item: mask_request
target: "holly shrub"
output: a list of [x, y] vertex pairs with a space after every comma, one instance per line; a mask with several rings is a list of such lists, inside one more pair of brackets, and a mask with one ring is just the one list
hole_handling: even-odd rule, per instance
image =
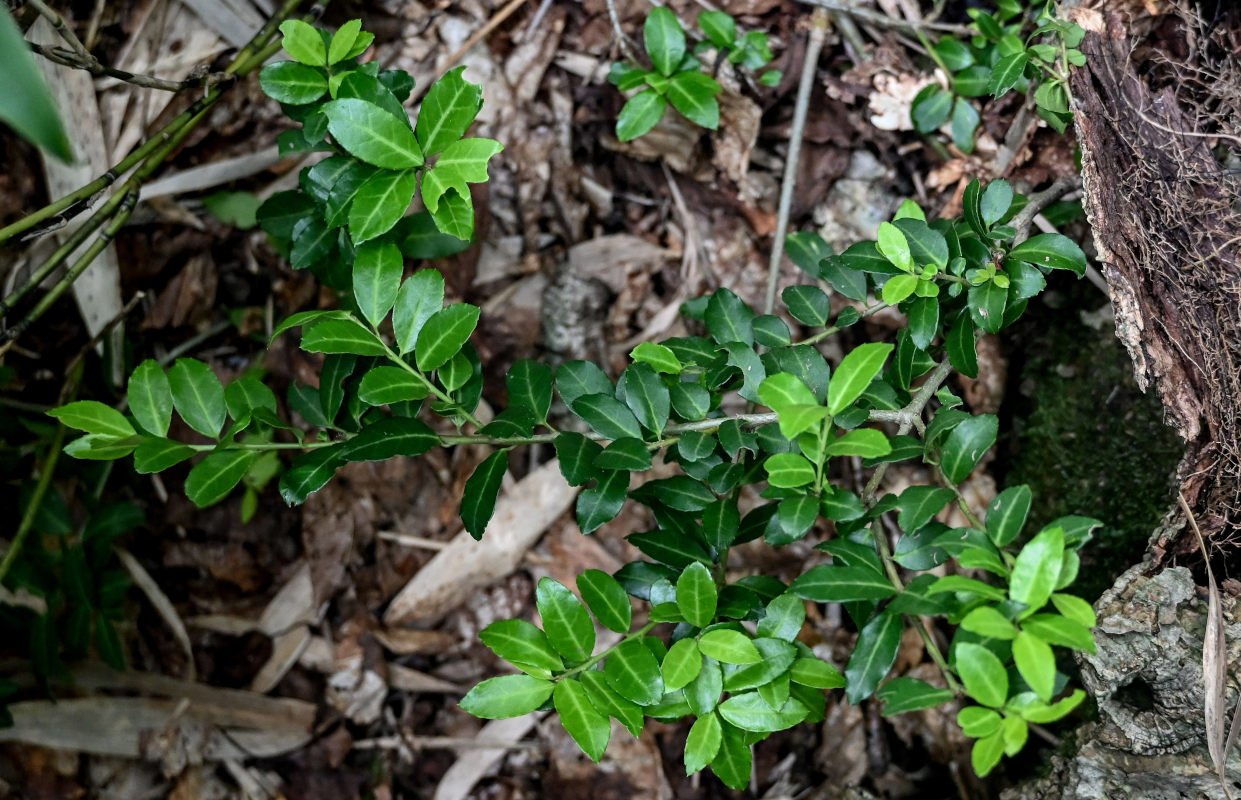
[[[311, 429], [291, 425], [272, 390], [252, 374], [223, 385], [206, 363], [183, 357], [167, 369], [145, 360], [129, 378], [129, 414], [92, 400], [69, 403], [51, 414], [84, 434], [65, 449], [80, 459], [132, 458], [138, 473], [159, 472], [193, 458], [184, 491], [200, 507], [219, 502], [243, 482], [250, 493], [277, 470], [283, 499], [300, 504], [347, 462], [381, 460], [465, 444], [492, 446], [465, 485], [460, 514], [466, 531], [483, 537], [515, 448], [551, 442], [566, 482], [579, 488], [575, 518], [584, 535], [599, 530], [631, 500], [648, 508], [654, 527], [627, 538], [645, 556], [611, 575], [592, 569], [577, 578], [577, 594], [550, 578], [539, 581], [536, 599], [542, 627], [521, 619], [497, 621], [482, 632], [482, 641], [519, 671], [482, 681], [461, 700], [465, 711], [497, 719], [552, 709], [588, 757], [601, 758], [616, 718], [635, 737], [646, 721], [694, 718], [683, 759], [690, 774], [708, 766], [730, 787], [744, 788], [751, 772], [751, 745], [777, 731], [825, 718], [825, 692], [840, 690], [851, 704], [877, 696], [889, 715], [955, 702], [980, 776], [1023, 748], [1030, 724], [1060, 720], [1085, 698], [1057, 667], [1056, 648], [1091, 651], [1094, 616], [1087, 602], [1067, 593], [1096, 520], [1068, 517], [1027, 532], [1028, 487], [1008, 487], [978, 516], [958, 490], [997, 439], [997, 417], [968, 413], [944, 383], [952, 373], [977, 377], [976, 338], [1012, 325], [1055, 268], [1085, 273], [1085, 254], [1066, 236], [1042, 233], [1018, 244], [1009, 221], [1026, 202], [1003, 180], [967, 187], [963, 219], [929, 219], [910, 201], [869, 240], [835, 254], [813, 233], [792, 234], [787, 247], [807, 281], [784, 289], [781, 314], [758, 314], [726, 287], [684, 305], [694, 335], [638, 344], [616, 381], [597, 363], [518, 361], [505, 377], [508, 404], [484, 425], [476, 415], [483, 392], [483, 367], [470, 339], [481, 310], [467, 303], [444, 304], [445, 280], [434, 268], [406, 273], [406, 261], [439, 257], [465, 247], [474, 230], [468, 183], [482, 182], [499, 143], [465, 136], [480, 107], [480, 89], [454, 70], [430, 88], [413, 124], [402, 107], [413, 79], [355, 60], [372, 40], [354, 21], [332, 36], [297, 22], [284, 24], [286, 60], [264, 68], [261, 84], [302, 127], [280, 137], [285, 151], [320, 150], [328, 156], [301, 171], [299, 189], [274, 196], [259, 209], [259, 221], [292, 264], [340, 290], [340, 309], [299, 312], [278, 325], [274, 337], [299, 327], [302, 350], [323, 355], [319, 387], [293, 386], [285, 402]], [[771, 575], [736, 575], [727, 568], [731, 549], [758, 540], [779, 548], [813, 534], [823, 556], [788, 584]], [[802, 642], [807, 603], [840, 603], [859, 635], [842, 671]], [[885, 308], [908, 320], [892, 342], [860, 343], [833, 366], [816, 346]], [[939, 671], [936, 683], [890, 675], [906, 627], [915, 628]], [[919, 465], [935, 478], [895, 494], [883, 492], [882, 473], [897, 461]], [[860, 493], [839, 481], [841, 461], [875, 471]], [[658, 71], [672, 85], [685, 54], [651, 51]], [[173, 413], [203, 438], [191, 442], [168, 439]], [[954, 503], [968, 523], [953, 528], [936, 518]], [[647, 480], [656, 463], [675, 464], [677, 475]], [[281, 469], [278, 453], [301, 453]], [[407, 214], [414, 197], [427, 210]], [[810, 334], [796, 338], [790, 319]]]

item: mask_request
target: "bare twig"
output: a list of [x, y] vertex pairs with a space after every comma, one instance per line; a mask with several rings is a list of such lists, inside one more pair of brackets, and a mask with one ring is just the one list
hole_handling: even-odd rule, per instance
[[103, 65], [96, 59], [84, 60], [79, 55], [60, 48], [51, 47], [28, 42], [31, 51], [59, 65], [87, 71], [97, 76], [111, 78], [140, 87], [176, 93], [186, 89], [206, 86], [231, 78], [223, 73], [211, 73], [202, 65], [194, 70], [187, 78], [181, 81], [172, 81], [147, 75], [133, 73]]
[[625, 58], [631, 61], [637, 61], [635, 47], [623, 29], [616, 6], [615, 0], [607, 0], [606, 4], [614, 35], [620, 47]]
[[968, 27], [954, 24], [925, 21], [912, 21], [896, 19], [881, 13], [855, 7], [844, 0], [799, 0], [805, 4], [814, 6], [836, 13], [848, 15], [857, 21], [882, 27], [913, 31], [930, 31], [948, 33], [958, 36], [968, 36], [973, 33]]
[[1070, 191], [1081, 187], [1080, 177], [1076, 175], [1061, 176], [1048, 188], [1030, 195], [1026, 205], [1013, 218], [1011, 225], [1016, 231], [1014, 242], [1019, 244], [1027, 238], [1035, 217]]
[[800, 153], [811, 92], [818, 60], [826, 34], [828, 21], [827, 12], [817, 8], [813, 14], [790, 133], [789, 145], [781, 188], [776, 229], [770, 257], [765, 308], [765, 314], [771, 314], [774, 309], [780, 268], [784, 252], [784, 240], [787, 233], [789, 218], [800, 158]]

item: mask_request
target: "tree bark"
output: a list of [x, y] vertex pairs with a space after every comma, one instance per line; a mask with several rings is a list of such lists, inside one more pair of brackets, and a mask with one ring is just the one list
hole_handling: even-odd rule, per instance
[[[1065, 14], [1088, 32], [1081, 46], [1088, 62], [1070, 78], [1083, 165], [1084, 204], [1115, 311], [1117, 334], [1130, 353], [1139, 386], [1157, 390], [1169, 423], [1187, 443], [1176, 481], [1208, 543], [1216, 576], [1237, 575], [1236, 535], [1241, 524], [1241, 137], [1241, 16], [1231, 3], [1214, 4], [1214, 18], [1204, 19], [1186, 3], [1151, 17], [1142, 3], [1104, 0]], [[1097, 654], [1080, 658], [1085, 686], [1098, 704], [1099, 720], [1078, 730], [1076, 754], [1054, 757], [1052, 775], [1004, 794], [1010, 800], [1225, 798], [1207, 752], [1202, 657], [1206, 610], [1205, 579], [1199, 545], [1176, 507], [1152, 535], [1141, 561], [1123, 574], [1098, 602]], [[1241, 625], [1234, 614], [1236, 581], [1224, 581], [1223, 603], [1230, 677], [1241, 667]], [[1241, 758], [1228, 761], [1229, 791], [1241, 794]], [[1238, 696], [1235, 677], [1227, 688], [1226, 714]]]

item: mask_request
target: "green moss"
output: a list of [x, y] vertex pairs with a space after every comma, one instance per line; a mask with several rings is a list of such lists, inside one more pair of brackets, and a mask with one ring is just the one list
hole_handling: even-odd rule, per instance
[[1142, 394], [1136, 385], [1129, 356], [1117, 340], [1109, 322], [1096, 329], [1082, 322], [1080, 311], [1092, 312], [1105, 303], [1098, 291], [1084, 281], [1052, 293], [1006, 336], [1005, 347], [1010, 357], [1009, 391], [1006, 403], [1012, 435], [1002, 458], [1007, 467], [1003, 485], [1030, 484], [1034, 494], [1031, 522], [1039, 526], [1065, 514], [1083, 514], [1105, 521], [1084, 554], [1077, 592], [1093, 600], [1142, 555], [1148, 537], [1172, 501], [1171, 476], [1184, 451], [1178, 438], [1163, 422], [1163, 408], [1154, 393]]

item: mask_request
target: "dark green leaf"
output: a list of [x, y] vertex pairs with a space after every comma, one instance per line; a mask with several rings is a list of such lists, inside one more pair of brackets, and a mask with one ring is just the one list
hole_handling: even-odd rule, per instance
[[[737, 38], [737, 30], [734, 18], [725, 12], [713, 10], [699, 12], [698, 25], [711, 43], [721, 50], [733, 47]], [[710, 763], [708, 758], [703, 764]]]
[[475, 470], [465, 484], [461, 508], [461, 516], [466, 529], [477, 541], [481, 538], [494, 512], [503, 477], [508, 467], [508, 450], [498, 450], [486, 458]]
[[0, 74], [5, 75], [5, 90], [0, 95], [0, 120], [8, 125], [21, 136], [66, 163], [73, 160], [74, 155], [51, 95], [39, 74], [20, 30], [7, 12], [0, 14]]
[[1080, 247], [1068, 237], [1053, 233], [1044, 233], [1033, 236], [1010, 251], [1007, 257], [1040, 267], [1072, 270], [1079, 277], [1085, 273], [1087, 265], [1086, 257]]
[[628, 438], [642, 439], [642, 433], [638, 421], [628, 408], [609, 394], [588, 394], [578, 397], [569, 403], [571, 410], [601, 435], [611, 439]]
[[418, 175], [416, 170], [410, 169], [401, 171], [377, 170], [358, 188], [349, 207], [348, 226], [350, 237], [356, 246], [390, 231], [406, 212], [417, 189]]
[[406, 417], [389, 417], [367, 425], [355, 436], [342, 444], [339, 457], [348, 461], [378, 461], [400, 456], [420, 456], [439, 444], [439, 437], [427, 426], [419, 420]]
[[217, 438], [226, 418], [226, 404], [222, 384], [208, 365], [195, 359], [181, 358], [175, 362], [169, 373], [169, 380], [174, 406], [180, 415], [191, 428], [207, 437]]
[[983, 65], [974, 65], [964, 69], [953, 76], [953, 91], [961, 97], [970, 98], [982, 97], [988, 93], [991, 77], [991, 69]]
[[134, 463], [135, 471], [140, 474], [148, 474], [161, 472], [193, 456], [197, 452], [188, 446], [183, 444], [165, 439], [145, 439], [134, 451]]
[[614, 649], [605, 662], [604, 674], [610, 687], [621, 696], [641, 706], [653, 705], [663, 699], [664, 687], [658, 661], [649, 648], [641, 640], [633, 639], [623, 642]]
[[722, 736], [720, 748], [711, 765], [712, 771], [729, 787], [738, 791], [744, 791], [750, 783], [752, 768], [752, 755], [750, 747], [746, 744], [743, 732], [726, 723], [722, 726]]
[[720, 108], [715, 96], [721, 91], [720, 85], [711, 77], [701, 72], [693, 71], [685, 71], [672, 76], [667, 89], [667, 98], [677, 110], [694, 123], [711, 130], [717, 130], [720, 119]]
[[597, 476], [597, 471], [593, 463], [596, 457], [601, 453], [603, 448], [597, 443], [580, 434], [573, 432], [567, 432], [558, 435], [553, 442], [562, 474], [571, 486], [582, 486]]
[[850, 703], [857, 704], [874, 693], [878, 685], [891, 669], [898, 651], [901, 637], [901, 615], [885, 611], [874, 618], [862, 628], [845, 672], [847, 682], [846, 695]]
[[603, 626], [611, 630], [622, 634], [628, 632], [632, 619], [632, 610], [628, 596], [617, 580], [601, 570], [588, 569], [577, 578], [577, 586], [582, 597], [589, 609]]
[[648, 14], [644, 27], [644, 44], [654, 66], [664, 76], [673, 76], [686, 53], [686, 41], [685, 34], [675, 14], [667, 8], [656, 7]]
[[596, 762], [600, 760], [610, 737], [611, 726], [607, 717], [595, 708], [586, 689], [577, 680], [567, 679], [559, 682], [554, 689], [553, 696], [554, 705], [560, 716], [562, 725], [587, 756]]
[[954, 101], [951, 118], [951, 130], [953, 142], [963, 152], [968, 154], [973, 153], [975, 146], [975, 134], [981, 119], [980, 115], [976, 108], [965, 97], [957, 97]]
[[1007, 290], [1000, 287], [992, 280], [978, 286], [972, 286], [968, 291], [968, 306], [971, 318], [978, 327], [989, 333], [996, 333], [1004, 326], [1004, 313], [1007, 300]]
[[1003, 490], [991, 503], [986, 514], [986, 528], [988, 536], [999, 547], [1003, 547], [1017, 538], [1025, 524], [1032, 500], [1032, 494], [1028, 486], [1022, 485]]
[[947, 334], [946, 343], [950, 362], [956, 370], [967, 377], [976, 378], [978, 374], [978, 366], [975, 339], [975, 326], [970, 315], [963, 313], [958, 315], [956, 322]]
[[588, 658], [594, 650], [595, 634], [594, 626], [585, 607], [566, 587], [550, 578], [542, 578], [536, 587], [536, 602], [546, 634], [554, 647], [568, 660], [578, 662]]
[[730, 698], [719, 706], [719, 713], [726, 721], [743, 730], [758, 732], [771, 732], [785, 730], [796, 725], [805, 719], [809, 711], [802, 703], [792, 698], [788, 699], [783, 707], [775, 711], [755, 692], [747, 692]]
[[1028, 55], [1023, 51], [1002, 58], [993, 68], [990, 82], [988, 88], [988, 93], [996, 97], [1001, 97], [1017, 84], [1023, 76], [1025, 68], [1028, 63]]
[[596, 670], [588, 670], [580, 674], [579, 679], [586, 688], [593, 703], [599, 711], [619, 720], [635, 738], [641, 735], [645, 719], [645, 715], [640, 707], [616, 693], [608, 684], [603, 672]]
[[888, 578], [864, 566], [817, 565], [798, 577], [791, 585], [789, 591], [801, 598], [817, 602], [842, 602], [883, 599], [897, 594], [897, 590]]
[[911, 533], [923, 527], [956, 496], [950, 489], [926, 486], [912, 486], [901, 493], [898, 506], [901, 510], [897, 522], [904, 531]]
[[192, 468], [186, 478], [185, 487], [186, 496], [200, 508], [204, 508], [222, 500], [240, 481], [259, 454], [256, 450], [225, 450], [212, 453]]
[[647, 133], [656, 126], [666, 111], [667, 102], [664, 96], [651, 89], [647, 89], [631, 97], [623, 107], [618, 117], [616, 129], [617, 138], [623, 142], [628, 142]]
[[[570, 361], [559, 366], [556, 373], [556, 388], [563, 402], [571, 407], [582, 396], [599, 394], [611, 396], [614, 391], [613, 385], [603, 370], [592, 362], [582, 361]], [[639, 433], [633, 438], [641, 438]]]
[[328, 117], [328, 129], [336, 140], [347, 152], [365, 162], [384, 169], [403, 170], [423, 166], [424, 156], [413, 131], [387, 111], [374, 104], [355, 98], [344, 98], [325, 103], [322, 110]]
[[938, 332], [939, 326], [939, 300], [935, 297], [919, 297], [912, 301], [907, 310], [910, 336], [912, 341], [917, 348], [924, 350], [928, 348]]
[[783, 347], [789, 345], [791, 341], [791, 333], [786, 323], [780, 318], [774, 315], [764, 315], [754, 318], [752, 325], [756, 343], [766, 347]]
[[952, 691], [935, 687], [923, 681], [908, 677], [898, 677], [889, 681], [878, 690], [875, 695], [885, 702], [883, 714], [888, 716], [935, 707], [953, 699], [954, 695]]
[[931, 228], [922, 220], [911, 217], [904, 217], [891, 223], [904, 234], [912, 258], [915, 264], [920, 266], [933, 265], [941, 269], [947, 266], [949, 254], [947, 242], [943, 234]]
[[829, 299], [825, 293], [817, 287], [807, 285], [787, 286], [782, 292], [782, 297], [791, 315], [801, 323], [814, 327], [824, 326], [831, 312]]
[[464, 79], [463, 74], [465, 67], [457, 67], [445, 74], [431, 86], [421, 105], [415, 131], [416, 137], [425, 156], [429, 157], [443, 151], [451, 144], [461, 139], [475, 119], [482, 106], [481, 87]]
[[755, 314], [738, 296], [729, 290], [721, 288], [712, 294], [707, 306], [705, 320], [712, 337], [718, 343], [740, 342], [746, 345], [752, 345], [754, 341], [753, 337], [752, 322]]
[[616, 394], [629, 408], [640, 423], [657, 436], [661, 434], [671, 412], [669, 391], [653, 368], [643, 363], [633, 363], [624, 372], [618, 382]]
[[294, 505], [303, 503], [309, 495], [318, 490], [334, 475], [336, 470], [344, 461], [340, 454], [343, 445], [339, 445], [318, 449], [303, 456], [294, 462], [288, 471], [281, 475], [279, 485], [281, 495], [287, 504]]
[[424, 371], [434, 370], [444, 365], [461, 350], [478, 324], [481, 309], [470, 304], [462, 303], [451, 305], [434, 313], [428, 318], [418, 334], [415, 349], [415, 354], [419, 368]]
[[552, 398], [553, 378], [551, 368], [542, 363], [527, 359], [523, 359], [516, 362], [506, 375], [505, 380], [510, 404], [525, 407], [530, 411], [536, 422], [542, 423], [546, 421]]
[[911, 108], [911, 116], [916, 130], [920, 133], [931, 133], [944, 124], [950, 114], [953, 100], [953, 95], [935, 84], [930, 84], [919, 92], [913, 101]]
[[622, 438], [614, 441], [595, 457], [593, 464], [599, 469], [612, 470], [623, 470], [631, 472], [649, 470], [652, 463], [651, 454], [645, 443], [638, 439], [630, 438]]
[[952, 430], [943, 446], [940, 466], [946, 478], [954, 484], [965, 480], [989, 448], [995, 443], [998, 430], [998, 419], [993, 415], [979, 415], [966, 420]]

